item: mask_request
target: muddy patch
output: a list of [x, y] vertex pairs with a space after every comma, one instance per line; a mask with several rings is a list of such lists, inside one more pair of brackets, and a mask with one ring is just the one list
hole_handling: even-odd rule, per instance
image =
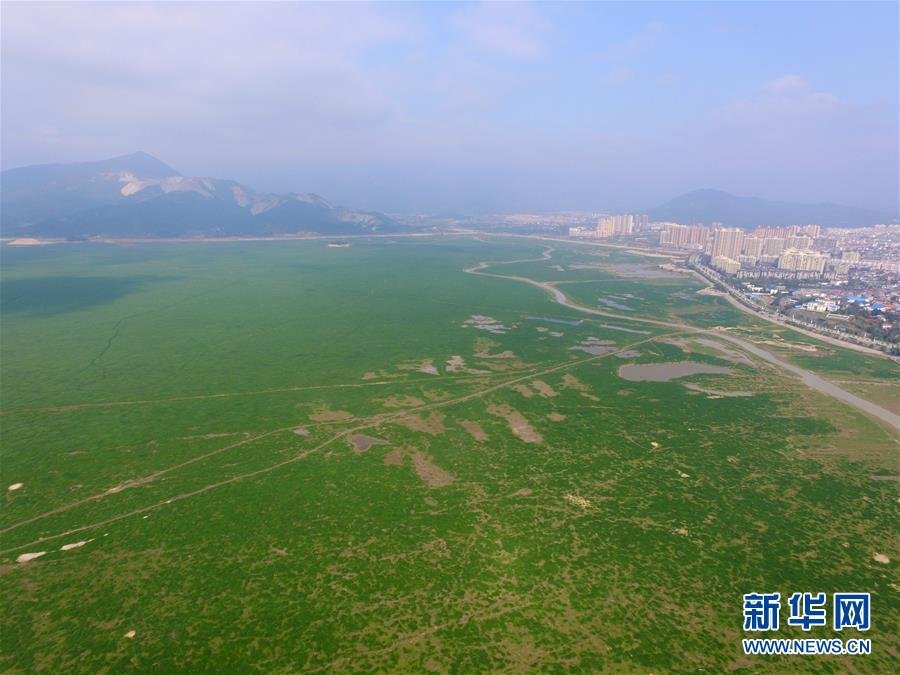
[[753, 396], [753, 392], [743, 391], [724, 391], [711, 389], [707, 389], [691, 383], [684, 383], [685, 388], [694, 391], [717, 397], [749, 397]]
[[387, 445], [388, 441], [363, 434], [353, 434], [347, 438], [355, 453], [361, 453], [376, 445]]
[[475, 441], [483, 442], [488, 440], [488, 436], [479, 423], [475, 421], [463, 420], [459, 420], [458, 422], [460, 426], [472, 436]]
[[584, 397], [594, 401], [599, 401], [600, 399], [590, 392], [590, 387], [586, 384], [582, 382], [575, 376], [571, 374], [566, 374], [563, 378], [563, 387], [567, 389], [572, 389], [578, 391], [582, 397]]
[[682, 377], [699, 374], [730, 374], [733, 369], [698, 362], [684, 361], [680, 362], [633, 364], [623, 365], [617, 370], [620, 378], [630, 381], [640, 381], [663, 382]]
[[618, 302], [609, 298], [601, 297], [597, 299], [598, 304], [601, 304], [607, 307], [623, 311], [633, 312], [635, 310], [633, 308]]
[[597, 356], [605, 354], [609, 352], [613, 349], [610, 345], [616, 344], [610, 340], [604, 340], [594, 337], [587, 337], [574, 346], [570, 347], [570, 350], [580, 351]]
[[539, 321], [572, 326], [580, 326], [583, 322], [583, 320], [570, 320], [558, 318], [538, 316], [528, 316], [526, 320], [533, 321]]
[[616, 353], [615, 356], [618, 358], [626, 359], [629, 358], [637, 358], [642, 354], [638, 351], [632, 350], [621, 351]]
[[501, 405], [491, 405], [486, 410], [491, 414], [500, 417], [506, 420], [513, 434], [525, 442], [530, 443], [541, 443], [543, 439], [542, 435], [534, 429], [523, 415], [508, 405], [503, 404]]
[[651, 331], [640, 330], [619, 326], [608, 324], [600, 323], [599, 326], [606, 329], [634, 334], [646, 335], [650, 335]]
[[417, 476], [427, 484], [431, 488], [438, 488], [446, 486], [454, 482], [455, 476], [434, 463], [429, 456], [424, 453], [417, 451], [412, 456], [413, 467]]

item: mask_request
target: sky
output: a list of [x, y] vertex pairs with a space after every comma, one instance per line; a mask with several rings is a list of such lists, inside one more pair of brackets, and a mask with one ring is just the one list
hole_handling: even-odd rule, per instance
[[898, 3], [737, 2], [589, 3], [33, 3], [3, 2], [0, 6], [0, 163], [4, 169], [27, 164], [94, 160], [144, 150], [187, 174], [234, 179], [266, 192], [315, 192], [346, 206], [390, 212], [458, 213], [576, 210], [643, 210], [689, 190], [712, 187], [740, 195], [801, 202], [830, 201], [897, 212], [900, 177]]

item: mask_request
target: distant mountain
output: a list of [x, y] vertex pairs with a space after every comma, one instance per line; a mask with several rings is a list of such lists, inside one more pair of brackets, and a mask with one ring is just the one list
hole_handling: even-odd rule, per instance
[[353, 234], [396, 231], [404, 228], [383, 214], [350, 210], [334, 206], [318, 195], [292, 193], [284, 195], [260, 193], [235, 181], [185, 176], [147, 153], [139, 152], [107, 160], [72, 164], [35, 165], [0, 172], [0, 230], [4, 236], [49, 237], [75, 239], [100, 236], [109, 237], [255, 236], [298, 233]]
[[750, 228], [760, 225], [818, 224], [833, 227], [862, 227], [876, 224], [897, 222], [897, 213], [893, 214], [829, 203], [805, 204], [764, 200], [756, 197], [739, 197], [716, 189], [701, 189], [684, 194], [648, 211], [652, 220], [686, 223], [705, 223], [720, 222], [724, 225], [733, 227]]

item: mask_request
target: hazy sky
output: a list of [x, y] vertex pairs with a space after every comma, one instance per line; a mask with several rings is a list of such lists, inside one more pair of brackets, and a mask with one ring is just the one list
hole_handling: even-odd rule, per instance
[[34, 163], [91, 160], [144, 149], [186, 174], [233, 178], [261, 190], [315, 192], [348, 206], [386, 210], [457, 210], [640, 209], [698, 187], [718, 187], [738, 194], [799, 201], [829, 201], [898, 210], [898, 3], [675, 3], [438, 4], [2, 3], [2, 168]]

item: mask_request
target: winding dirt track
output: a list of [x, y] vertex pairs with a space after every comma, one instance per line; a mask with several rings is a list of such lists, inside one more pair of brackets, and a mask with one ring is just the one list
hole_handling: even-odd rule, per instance
[[900, 430], [900, 417], [870, 401], [864, 399], [809, 371], [782, 360], [771, 353], [746, 340], [737, 337], [722, 330], [715, 330], [692, 328], [686, 324], [627, 316], [584, 306], [572, 300], [554, 284], [514, 275], [505, 275], [482, 271], [492, 265], [547, 260], [552, 258], [553, 248], [547, 247], [540, 258], [502, 263], [482, 262], [463, 270], [468, 273], [483, 276], [511, 280], [529, 284], [539, 288], [549, 294], [556, 303], [583, 313], [660, 326], [685, 331], [709, 334], [730, 342], [783, 370], [798, 376], [805, 385], [849, 405], [874, 418], [889, 425], [895, 430]]
[[[359, 424], [336, 433], [320, 444], [274, 464], [228, 478], [194, 490], [172, 496], [159, 502], [54, 534], [44, 536], [27, 543], [0, 550], [0, 554], [6, 554], [62, 537], [97, 528], [129, 517], [147, 512], [249, 478], [264, 474], [301, 460], [354, 433], [389, 422], [393, 419], [410, 413], [451, 406], [544, 375], [612, 356], [665, 336], [655, 335], [635, 342], [608, 353], [553, 365], [538, 372], [520, 373], [514, 378], [450, 400], [435, 402], [361, 420]], [[785, 361], [747, 341], [722, 331], [696, 328], [680, 323], [627, 316], [584, 306], [573, 301], [553, 284], [519, 276], [498, 274], [482, 271], [490, 266], [551, 259], [554, 249], [548, 246], [539, 258], [510, 261], [482, 262], [463, 270], [469, 274], [515, 281], [540, 288], [559, 304], [583, 313], [664, 327], [674, 329], [668, 334], [699, 333], [708, 334], [733, 343], [773, 365], [797, 376], [809, 387], [843, 402], [889, 425], [895, 430], [900, 429], [900, 417], [827, 381], [813, 373]], [[1, 530], [1, 535], [22, 526], [68, 510], [86, 502], [99, 500], [125, 489], [150, 482], [161, 475], [233, 448], [282, 432], [287, 432], [289, 427], [271, 430], [142, 477], [131, 480], [104, 492], [66, 505], [13, 524]]]

